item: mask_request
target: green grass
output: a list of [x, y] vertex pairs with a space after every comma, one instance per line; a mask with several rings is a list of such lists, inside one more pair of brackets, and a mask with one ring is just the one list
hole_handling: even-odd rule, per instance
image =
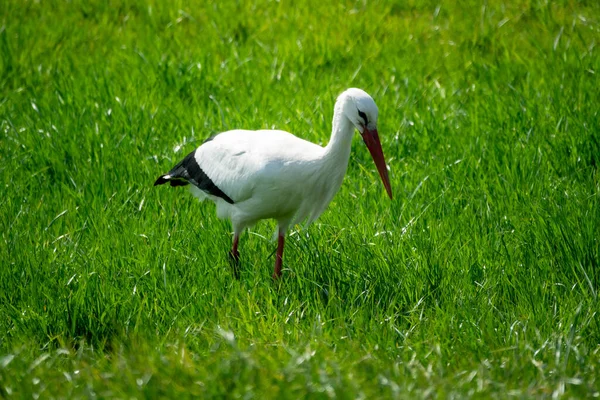
[[[363, 398], [475, 397], [479, 398], [584, 397], [600, 395], [600, 324], [598, 292], [600, 288], [600, 80], [600, 3], [595, 1], [491, 0], [486, 2], [346, 1], [334, 6], [322, 1], [195, 3], [151, 0], [26, 2], [9, 0], [1, 5], [0, 28], [0, 398], [136, 397]], [[152, 187], [154, 180], [208, 136], [233, 127], [286, 129], [314, 142], [327, 143], [335, 96], [353, 85], [372, 93], [380, 109], [379, 131], [390, 168], [395, 200], [389, 201], [365, 146], [356, 139], [344, 185], [326, 212], [309, 229], [293, 231], [287, 243], [282, 282], [271, 282], [275, 244], [269, 240], [274, 224], [266, 221], [241, 238], [242, 277], [235, 282], [226, 260], [231, 238], [229, 223], [217, 220], [212, 203], [199, 204], [187, 191]]]

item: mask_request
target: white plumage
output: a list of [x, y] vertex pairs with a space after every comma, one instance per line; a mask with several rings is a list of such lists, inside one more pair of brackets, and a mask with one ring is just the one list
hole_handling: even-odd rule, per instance
[[170, 182], [172, 186], [191, 184], [192, 192], [201, 199], [208, 198], [215, 202], [219, 218], [231, 219], [234, 232], [233, 248], [230, 253], [234, 261], [236, 276], [239, 254], [237, 250], [239, 237], [243, 230], [262, 219], [276, 219], [279, 239], [274, 278], [281, 276], [284, 238], [289, 227], [303, 221], [312, 222], [320, 216], [339, 189], [347, 169], [353, 133], [356, 128], [361, 134], [372, 155], [389, 196], [393, 197], [377, 130], [378, 109], [372, 98], [365, 92], [359, 89], [348, 89], [339, 96], [335, 105], [331, 139], [327, 146], [322, 147], [280, 130], [233, 130], [221, 133], [202, 144], [167, 174], [158, 178], [155, 185]]

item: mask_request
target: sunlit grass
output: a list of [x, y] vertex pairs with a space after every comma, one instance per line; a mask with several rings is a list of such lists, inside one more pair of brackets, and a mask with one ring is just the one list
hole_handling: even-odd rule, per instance
[[[112, 397], [251, 396], [262, 398], [334, 397], [361, 398], [598, 396], [600, 355], [598, 314], [599, 265], [600, 58], [597, 51], [600, 8], [595, 2], [540, 1], [439, 3], [427, 1], [322, 3], [249, 2], [245, 3], [127, 2], [123, 5], [76, 1], [55, 3], [10, 1], [0, 13], [0, 214], [0, 397]], [[272, 283], [274, 223], [261, 223], [241, 240], [241, 281], [234, 280], [226, 257], [232, 240], [228, 223], [217, 219], [212, 204], [200, 204], [185, 190], [152, 187], [153, 180], [213, 133], [232, 128], [280, 128], [320, 144], [328, 141], [335, 96], [351, 85], [372, 93], [380, 109], [379, 129], [395, 196], [389, 201], [365, 146], [356, 138], [345, 183], [325, 214], [308, 229], [296, 228], [287, 239], [283, 281]]]

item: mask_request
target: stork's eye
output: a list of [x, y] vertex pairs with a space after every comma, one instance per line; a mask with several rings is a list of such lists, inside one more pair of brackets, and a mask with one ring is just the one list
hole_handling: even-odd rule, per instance
[[359, 117], [363, 119], [365, 123], [365, 125], [368, 125], [368, 119], [366, 115], [363, 111], [358, 110], [358, 113]]

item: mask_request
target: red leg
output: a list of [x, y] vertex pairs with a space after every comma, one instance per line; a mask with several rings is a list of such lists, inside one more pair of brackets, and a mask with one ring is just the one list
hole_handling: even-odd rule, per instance
[[282, 266], [283, 254], [285, 238], [285, 235], [280, 232], [278, 238], [278, 245], [276, 257], [275, 267], [273, 275], [272, 274], [273, 279], [277, 279], [281, 277], [282, 273], [281, 274]]
[[236, 279], [240, 279], [239, 264], [239, 254], [238, 249], [239, 237], [236, 233], [234, 236], [232, 251], [231, 249], [230, 253], [229, 253], [232, 266], [234, 270], [234, 275]]

